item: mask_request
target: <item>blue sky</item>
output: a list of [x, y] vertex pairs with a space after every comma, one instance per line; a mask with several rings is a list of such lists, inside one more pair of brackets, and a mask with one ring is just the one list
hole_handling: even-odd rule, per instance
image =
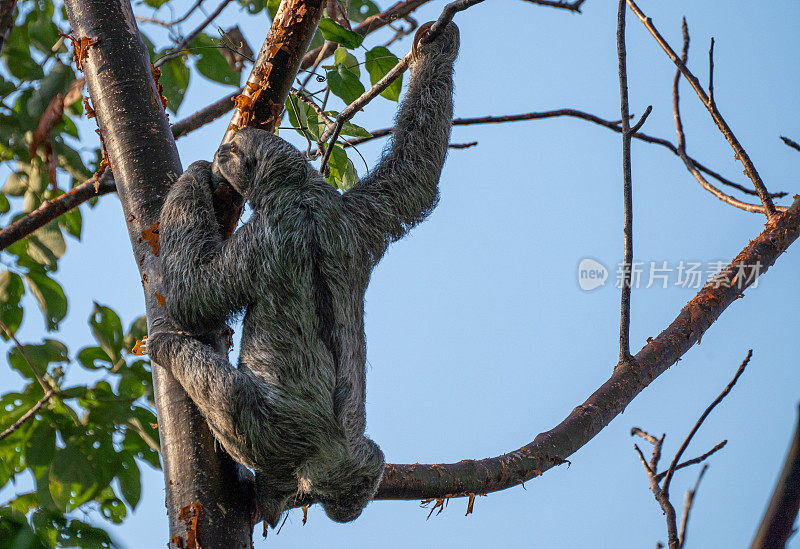
[[[366, 298], [368, 431], [392, 462], [446, 462], [494, 456], [517, 448], [558, 423], [609, 377], [617, 358], [619, 299], [614, 270], [622, 255], [621, 143], [618, 134], [576, 119], [559, 119], [453, 129], [452, 142], [479, 141], [477, 148], [451, 151], [441, 181], [441, 202], [431, 218], [393, 247], [374, 273]], [[632, 425], [666, 437], [666, 463], [703, 410], [721, 392], [750, 347], [755, 351], [750, 366], [731, 394], [706, 422], [686, 454], [693, 458], [725, 438], [729, 445], [713, 457], [695, 502], [689, 532], [690, 547], [734, 547], [749, 544], [772, 489], [790, 440], [800, 396], [800, 370], [791, 346], [800, 326], [796, 282], [800, 253], [794, 246], [744, 299], [733, 304], [687, 355], [643, 392], [616, 420], [563, 465], [522, 486], [476, 499], [474, 514], [465, 517], [466, 499], [453, 499], [442, 514], [432, 517], [414, 501], [371, 503], [356, 522], [338, 526], [313, 507], [305, 527], [294, 510], [279, 533], [256, 547], [489, 547], [520, 544], [531, 547], [644, 547], [666, 538], [665, 522], [633, 449]], [[481, 4], [455, 17], [461, 31], [461, 52], [456, 68], [456, 116], [497, 115], [571, 107], [611, 119], [619, 118], [615, 2], [587, 0], [581, 16], [516, 0], [498, 0]], [[716, 102], [771, 190], [798, 193], [800, 154], [780, 143], [779, 134], [800, 140], [800, 115], [797, 106], [800, 4], [786, 0], [765, 5], [751, 2], [643, 2], [639, 4], [676, 48], [680, 47], [680, 18], [686, 14], [693, 41], [689, 64], [705, 83], [709, 39], [714, 36]], [[731, 208], [700, 189], [674, 154], [653, 145], [633, 142], [635, 260], [662, 263], [729, 261], [763, 228], [764, 217]], [[144, 311], [141, 290], [118, 200], [109, 195], [93, 210], [84, 209], [84, 241], [70, 243], [57, 277], [70, 297], [70, 313], [60, 334], [74, 352], [91, 340], [86, 322], [93, 300], [116, 308], [126, 324]], [[631, 110], [638, 115], [650, 104], [654, 111], [641, 131], [675, 140], [670, 98], [674, 68], [642, 26], [629, 12], [628, 69]], [[731, 150], [684, 81], [681, 101], [689, 153], [738, 182], [746, 182]], [[634, 352], [671, 322], [697, 289], [678, 287], [674, 271], [667, 287], [640, 288], [633, 292], [631, 343]], [[145, 467], [143, 498], [130, 520], [111, 531], [126, 548], [163, 546], [168, 536], [162, 475]], [[183, 165], [211, 157], [229, 119], [225, 117], [178, 142]], [[177, 119], [231, 91], [195, 77]], [[611, 270], [605, 287], [586, 293], [577, 284], [577, 265], [590, 256]], [[262, 42], [267, 20], [240, 16], [233, 3], [218, 21], [223, 28], [238, 22], [254, 49]], [[389, 126], [397, 105], [380, 98], [353, 121], [369, 129]], [[673, 484], [673, 502], [680, 508], [685, 489], [694, 484], [698, 469], [679, 471]], [[32, 302], [20, 338], [38, 341], [44, 329]], [[444, 3], [436, 0], [414, 15], [421, 22], [436, 18]], [[14, 388], [23, 383], [14, 371], [0, 368], [0, 386]], [[359, 147], [372, 166], [383, 145], [383, 141]], [[287, 131], [281, 135], [302, 147], [300, 136]], [[83, 125], [83, 135], [92, 140], [93, 128]], [[83, 375], [76, 366], [69, 371], [76, 381]], [[393, 50], [402, 55], [409, 47], [407, 41]], [[383, 39], [367, 38], [368, 48]]]

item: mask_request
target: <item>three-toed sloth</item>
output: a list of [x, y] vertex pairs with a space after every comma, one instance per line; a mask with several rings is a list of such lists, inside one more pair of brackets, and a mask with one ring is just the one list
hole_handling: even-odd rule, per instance
[[[452, 118], [453, 66], [459, 46], [459, 30], [451, 23], [430, 44], [416, 44], [408, 91], [398, 113], [391, 142], [378, 166], [349, 190], [340, 194], [311, 166], [297, 149], [268, 131], [242, 128], [230, 143], [221, 147], [213, 164], [195, 161], [170, 189], [160, 217], [160, 246], [167, 312], [180, 331], [154, 331], [146, 345], [154, 362], [169, 369], [195, 402], [223, 447], [238, 462], [255, 470], [257, 494], [264, 519], [273, 526], [299, 491], [310, 491], [334, 521], [353, 521], [374, 495], [382, 477], [385, 459], [378, 445], [365, 436], [365, 370], [364, 297], [371, 272], [389, 246], [427, 216], [438, 200], [437, 184], [446, 155]], [[253, 214], [226, 242], [221, 239], [212, 204], [213, 183], [222, 177], [248, 200]], [[245, 311], [238, 368], [231, 365], [225, 356], [194, 338], [241, 312]]]

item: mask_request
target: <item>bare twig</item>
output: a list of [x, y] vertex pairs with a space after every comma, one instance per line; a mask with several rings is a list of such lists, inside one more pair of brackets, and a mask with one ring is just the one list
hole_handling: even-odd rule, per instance
[[[673, 82], [673, 111], [678, 139], [678, 145], [675, 152], [681, 159], [688, 170], [701, 186], [723, 202], [746, 211], [760, 213], [766, 213], [764, 206], [747, 203], [739, 200], [732, 196], [727, 194], [708, 182], [706, 178], [700, 172], [695, 163], [686, 153], [686, 141], [680, 111], [680, 104], [679, 87], [681, 72], [677, 69]], [[683, 49], [682, 48], [681, 62], [685, 65], [688, 59], [688, 54], [690, 39], [687, 23], [684, 16], [682, 23]]]
[[177, 44], [172, 53], [169, 54], [157, 60], [154, 64], [155, 67], [159, 67], [165, 63], [180, 56], [185, 49], [192, 41], [197, 36], [209, 25], [216, 19], [232, 0], [223, 0], [212, 13], [199, 25], [182, 40]]
[[707, 109], [719, 129], [734, 150], [736, 158], [743, 164], [745, 173], [753, 184], [762, 202], [766, 214], [769, 218], [776, 213], [776, 209], [762, 180], [750, 158], [724, 119], [714, 103], [703, 88], [699, 81], [680, 59], [672, 48], [655, 27], [651, 18], [647, 17], [633, 0], [627, 0], [627, 4], [644, 25], [687, 80], [695, 91], [703, 104]]
[[631, 359], [629, 339], [630, 324], [631, 268], [633, 261], [633, 218], [631, 156], [630, 152], [631, 138], [630, 117], [628, 99], [625, 34], [625, 19], [626, 9], [625, 0], [619, 0], [618, 9], [617, 32], [617, 48], [619, 67], [623, 174], [624, 231], [624, 266], [621, 293], [621, 306], [619, 340], [619, 364], [629, 363]]
[[630, 132], [631, 136], [635, 135], [644, 124], [652, 111], [652, 105], [649, 105], [644, 112], [640, 118], [640, 119], [634, 126], [630, 128]]
[[709, 56], [709, 77], [708, 86], [709, 100], [711, 104], [715, 106], [714, 91], [714, 56], [713, 58], [715, 39], [712, 37], [710, 41]]
[[711, 412], [729, 393], [740, 377], [743, 373], [751, 358], [753, 353], [751, 348], [748, 352], [745, 358], [740, 365], [732, 379], [719, 395], [705, 410], [687, 436], [671, 462], [664, 480], [663, 490], [668, 494], [671, 481], [681, 457], [699, 428]]
[[44, 395], [31, 409], [26, 412], [15, 422], [1, 433], [0, 434], [0, 440], [2, 440], [17, 430], [27, 421], [33, 417], [57, 392], [51, 389], [46, 390]]
[[0, 321], [0, 327], [14, 344], [31, 370], [35, 378], [42, 388], [45, 394], [54, 389], [44, 378], [42, 374], [34, 364], [28, 355], [24, 347], [4, 322]]
[[[320, 166], [320, 172], [326, 175], [328, 161], [340, 133], [345, 123], [351, 119], [356, 113], [388, 87], [393, 81], [409, 67], [413, 58], [410, 51], [380, 80], [340, 112], [333, 127], [328, 127], [320, 138], [320, 143], [326, 143], [330, 138], [331, 142], [326, 148]], [[436, 38], [452, 19], [455, 14], [479, 3], [484, 0], [457, 0], [446, 5], [440, 16], [427, 33], [420, 40], [423, 44]]]
[[527, 2], [538, 5], [562, 9], [578, 13], [581, 13], [581, 7], [585, 0], [577, 0], [572, 2], [568, 2], [555, 0], [524, 0]]
[[780, 139], [788, 146], [796, 150], [800, 151], [800, 144], [793, 140], [789, 138], [784, 136], [780, 136]]
[[[557, 109], [555, 110], [534, 112], [511, 115], [457, 118], [451, 123], [455, 126], [500, 123], [566, 117], [576, 118], [588, 121], [621, 134], [620, 121], [606, 120], [595, 115], [574, 109]], [[755, 191], [730, 180], [707, 167], [694, 158], [689, 157], [695, 167], [700, 171], [716, 179], [725, 185], [735, 188], [743, 193], [756, 196]], [[680, 157], [676, 145], [665, 139], [638, 132], [631, 137], [642, 141], [661, 146], [669, 150], [675, 155]], [[370, 131], [371, 137], [351, 139], [349, 144], [345, 144], [345, 149], [349, 146], [356, 146], [372, 140], [388, 136], [392, 133], [392, 128], [384, 128]], [[778, 198], [787, 196], [787, 192], [771, 193], [772, 198]], [[319, 151], [315, 151], [315, 156], [319, 155]]]
[[684, 506], [679, 529], [679, 536], [681, 547], [685, 546], [689, 519], [695, 496], [704, 475], [708, 468], [708, 464], [704, 464], [692, 489], [688, 490], [685, 496]]
[[478, 141], [471, 141], [473, 142], [459, 143], [451, 143], [447, 146], [452, 149], [465, 149], [473, 147], [478, 145]]
[[750, 549], [767, 549], [784, 546], [789, 538], [794, 532], [793, 524], [800, 508], [800, 419], [798, 419], [791, 445], [771, 498]]
[[[682, 469], [689, 466], [703, 462], [714, 453], [726, 446], [728, 440], [723, 440], [707, 452], [695, 458], [683, 462], [675, 467], [675, 471]], [[665, 471], [657, 474], [657, 480], [660, 482], [666, 475], [668, 471]]]

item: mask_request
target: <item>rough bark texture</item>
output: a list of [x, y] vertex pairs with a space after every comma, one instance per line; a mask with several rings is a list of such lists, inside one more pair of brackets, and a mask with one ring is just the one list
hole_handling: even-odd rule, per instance
[[[276, 127], [290, 88], [323, 13], [324, 0], [283, 0], [257, 58], [251, 73], [241, 95], [236, 98], [236, 109], [222, 143], [228, 143], [239, 128], [249, 126], [273, 131]], [[243, 200], [229, 184], [222, 182], [215, 195], [215, 210], [225, 236], [232, 234], [241, 213]]]
[[[164, 310], [157, 302], [156, 293], [160, 286], [159, 261], [152, 248], [142, 237], [142, 232], [156, 223], [168, 186], [182, 171], [176, 147], [153, 80], [147, 52], [140, 38], [128, 0], [66, 0], [68, 15], [75, 36], [97, 38], [98, 42], [89, 48], [83, 67], [101, 131], [114, 173], [135, 256], [142, 276], [149, 327], [163, 319]], [[153, 372], [172, 546], [188, 547], [191, 537], [201, 547], [250, 548], [251, 524], [245, 496], [240, 492], [236, 466], [229, 457], [215, 450], [212, 437], [205, 422], [179, 384], [163, 369], [153, 363]]]

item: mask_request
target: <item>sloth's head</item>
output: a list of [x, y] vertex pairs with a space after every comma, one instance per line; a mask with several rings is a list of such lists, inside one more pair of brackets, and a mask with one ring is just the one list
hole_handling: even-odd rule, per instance
[[251, 200], [256, 194], [265, 192], [276, 186], [306, 180], [310, 166], [300, 152], [286, 141], [268, 131], [249, 127], [245, 127], [239, 130], [230, 142], [222, 145], [215, 155], [212, 167], [212, 172], [217, 184], [224, 179], [245, 198]]

